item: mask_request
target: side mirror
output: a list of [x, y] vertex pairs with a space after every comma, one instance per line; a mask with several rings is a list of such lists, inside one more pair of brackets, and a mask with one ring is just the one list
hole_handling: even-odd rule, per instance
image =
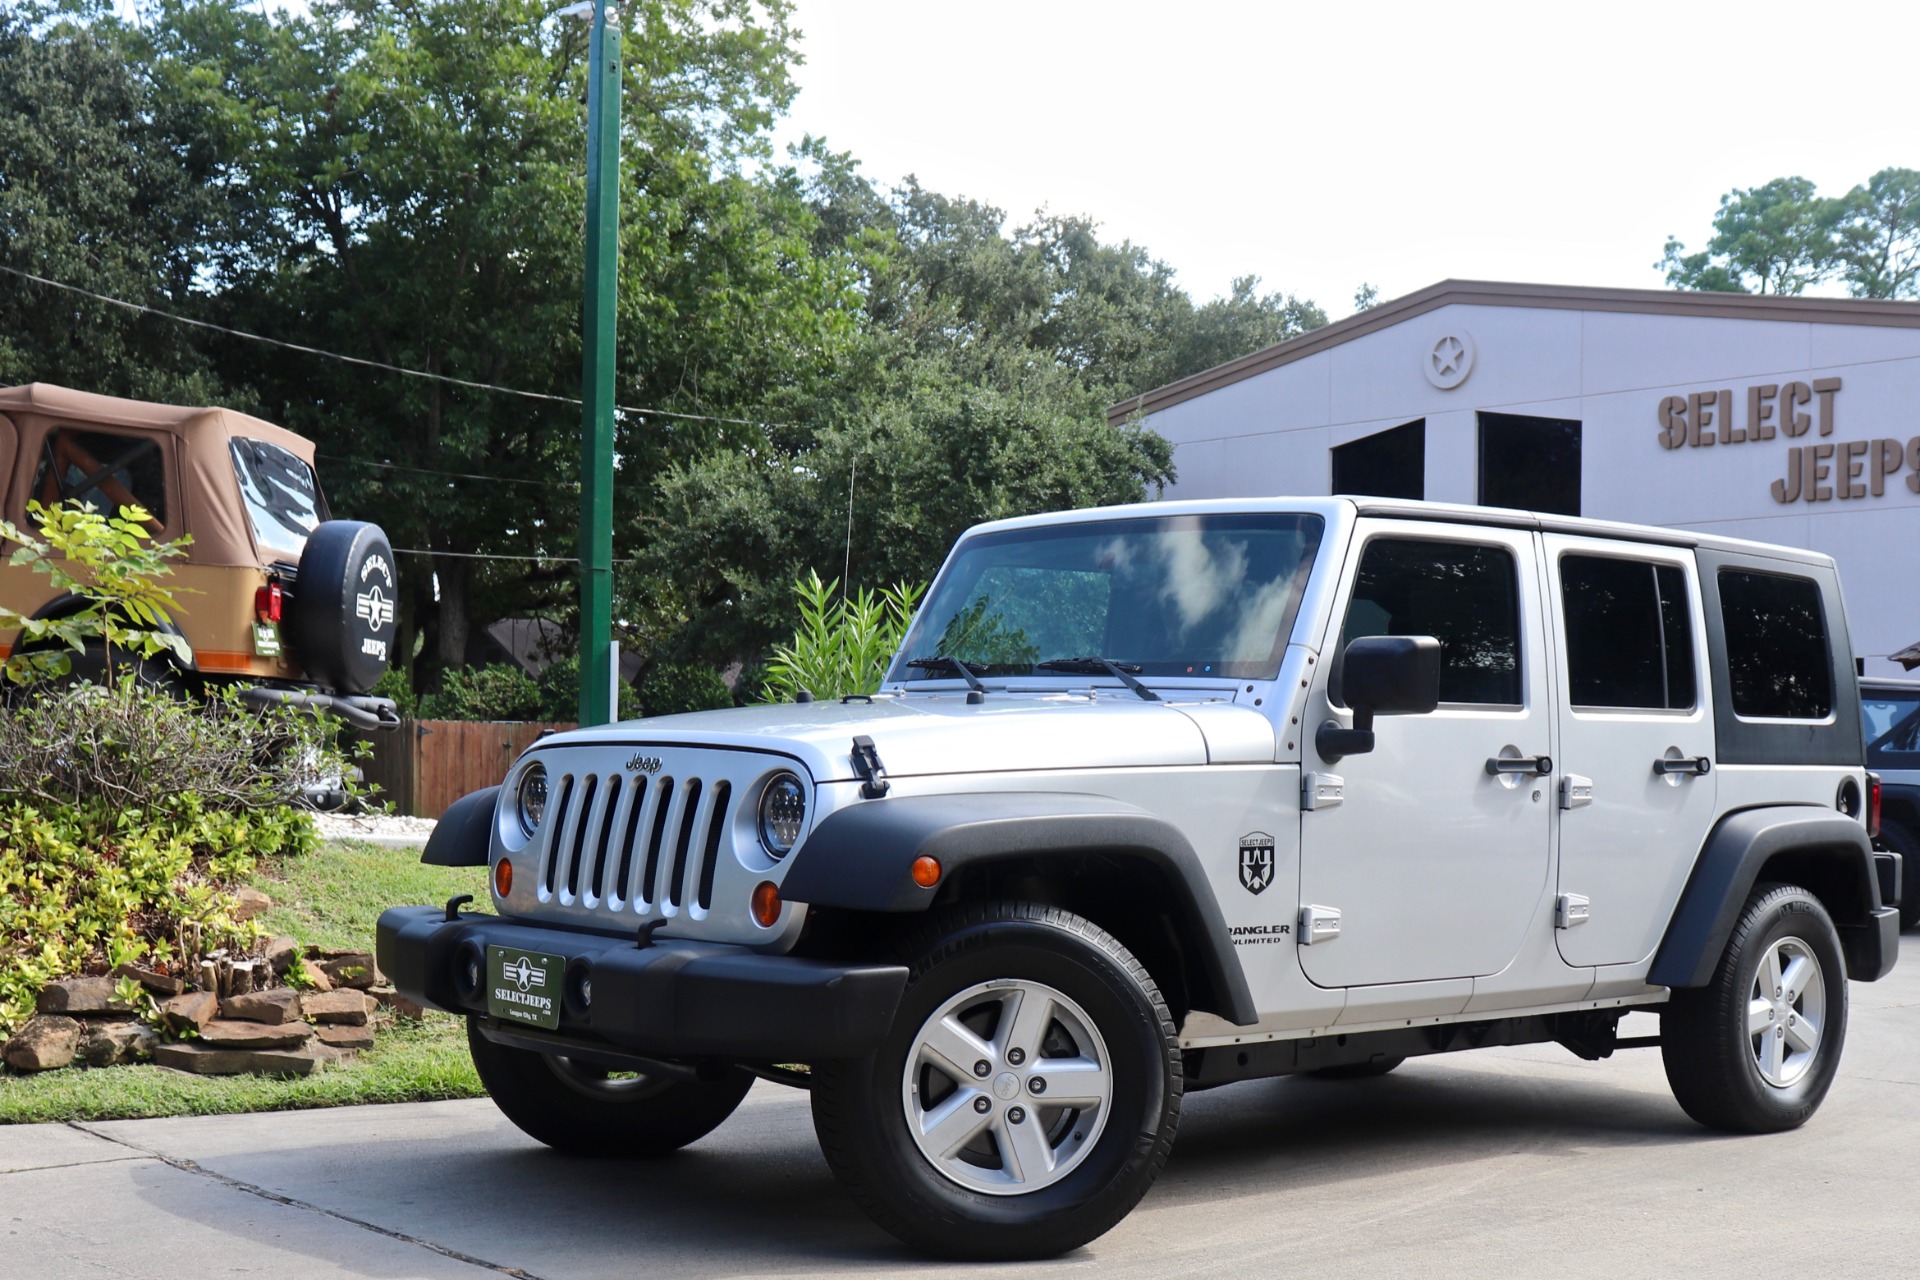
[[1432, 636], [1375, 636], [1356, 639], [1347, 646], [1342, 661], [1342, 695], [1353, 710], [1353, 728], [1345, 728], [1330, 719], [1316, 732], [1315, 745], [1321, 757], [1333, 763], [1346, 755], [1370, 753], [1375, 747], [1373, 721], [1376, 714], [1424, 714], [1435, 710], [1439, 701], [1441, 643]]

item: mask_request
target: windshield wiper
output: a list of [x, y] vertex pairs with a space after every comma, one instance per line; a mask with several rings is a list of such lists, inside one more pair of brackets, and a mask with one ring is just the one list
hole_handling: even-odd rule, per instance
[[905, 665], [911, 668], [919, 668], [931, 671], [940, 670], [959, 675], [965, 681], [972, 691], [984, 697], [987, 687], [979, 680], [968, 662], [945, 655], [909, 659]]
[[1121, 664], [1104, 657], [1089, 656], [1047, 660], [1034, 665], [1036, 670], [1050, 670], [1086, 674], [1110, 673], [1144, 700], [1161, 701], [1159, 696], [1134, 677], [1133, 673], [1143, 670], [1139, 664]]

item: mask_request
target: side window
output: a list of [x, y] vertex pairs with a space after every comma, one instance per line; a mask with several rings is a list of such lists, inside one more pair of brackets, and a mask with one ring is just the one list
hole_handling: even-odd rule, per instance
[[[1517, 575], [1514, 557], [1504, 548], [1421, 540], [1375, 539], [1364, 550], [1340, 641], [1341, 653], [1353, 639], [1377, 635], [1433, 635], [1442, 646], [1441, 702], [1511, 706], [1523, 703], [1520, 667], [1520, 635]], [[1337, 671], [1332, 692], [1336, 702], [1342, 702]]]
[[1868, 766], [1901, 770], [1920, 769], [1920, 690], [1894, 692], [1862, 688], [1863, 718], [1867, 740], [1866, 757]]
[[1569, 671], [1569, 698], [1572, 706], [1592, 708], [1689, 709], [1696, 697], [1691, 624], [1684, 571], [1677, 566], [1593, 556], [1563, 555], [1559, 567]]
[[1723, 569], [1718, 576], [1733, 711], [1743, 718], [1824, 720], [1833, 709], [1832, 667], [1818, 584], [1806, 578]]
[[63, 427], [49, 431], [43, 442], [31, 496], [48, 505], [68, 500], [89, 504], [107, 516], [116, 515], [123, 506], [138, 505], [146, 509], [162, 526], [167, 518], [164, 454], [157, 438], [146, 436], [133, 436]]

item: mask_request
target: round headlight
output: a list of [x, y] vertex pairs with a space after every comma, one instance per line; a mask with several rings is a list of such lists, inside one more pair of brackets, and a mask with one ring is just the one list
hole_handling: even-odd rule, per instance
[[543, 817], [548, 798], [548, 782], [546, 772], [542, 765], [534, 763], [522, 773], [515, 795], [517, 818], [523, 831], [529, 836], [535, 833]]
[[766, 849], [777, 858], [786, 855], [797, 842], [802, 832], [806, 815], [806, 794], [798, 777], [789, 772], [782, 772], [769, 780], [762, 792], [759, 809], [759, 836]]

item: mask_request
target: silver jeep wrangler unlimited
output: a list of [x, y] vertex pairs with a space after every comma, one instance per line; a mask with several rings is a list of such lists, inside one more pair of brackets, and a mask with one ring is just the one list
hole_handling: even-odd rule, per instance
[[1805, 551], [1527, 513], [1385, 501], [1280, 500], [1165, 503], [984, 524], [958, 541], [877, 695], [680, 716], [556, 735], [527, 751], [503, 783], [450, 809], [426, 850], [428, 863], [490, 866], [494, 914], [400, 906], [380, 919], [379, 963], [410, 999], [466, 1016], [480, 1077], [507, 1117], [538, 1140], [573, 1153], [658, 1155], [699, 1139], [731, 1114], [756, 1076], [809, 1089], [822, 1151], [851, 1194], [884, 1228], [925, 1251], [968, 1258], [1040, 1257], [1105, 1233], [1140, 1200], [1170, 1152], [1184, 1091], [1291, 1073], [1377, 1076], [1413, 1055], [1551, 1040], [1588, 1059], [1609, 1056], [1630, 1009], [1657, 1009], [1665, 1067], [1679, 1104], [1703, 1125], [1746, 1133], [1792, 1129], [1813, 1114], [1833, 1081], [1844, 1040], [1849, 980], [1877, 980], [1896, 958], [1900, 858], [1871, 849], [1858, 689], [1833, 562]]

